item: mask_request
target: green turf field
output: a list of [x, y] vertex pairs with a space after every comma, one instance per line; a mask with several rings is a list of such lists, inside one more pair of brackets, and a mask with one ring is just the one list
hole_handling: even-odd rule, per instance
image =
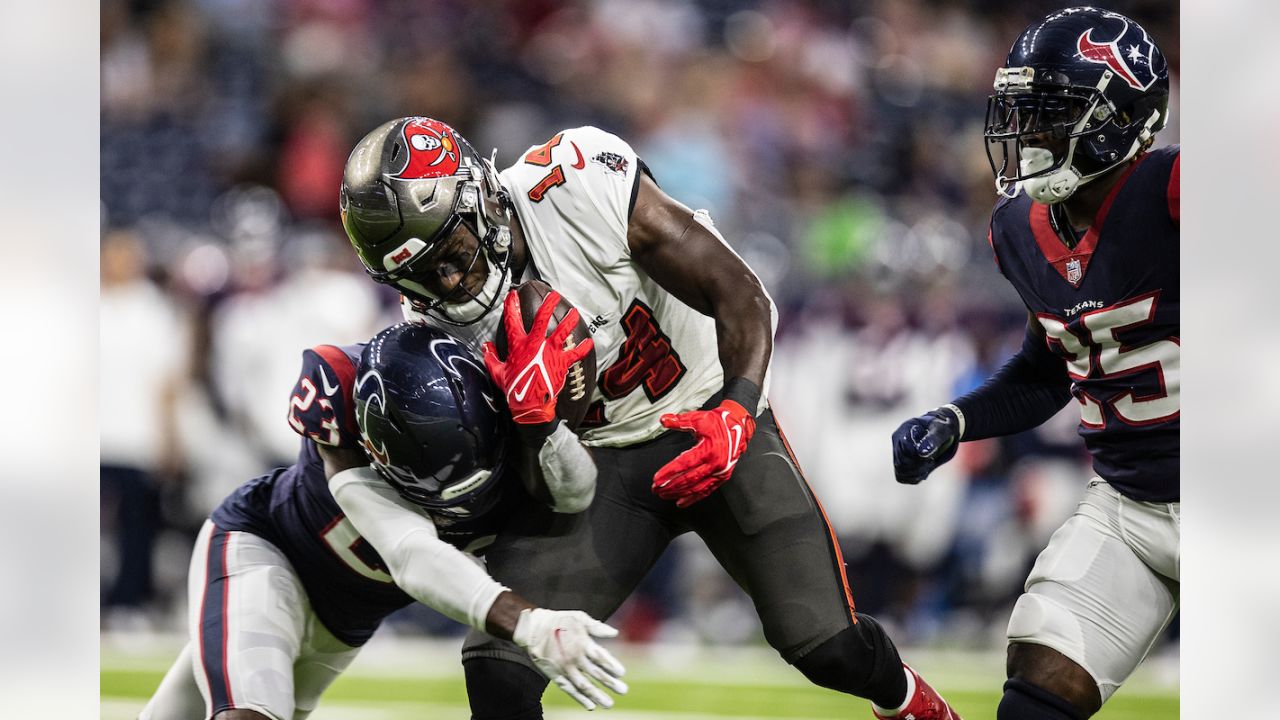
[[[811, 720], [821, 718], [871, 718], [867, 703], [812, 686], [766, 650], [722, 650], [623, 648], [617, 652], [627, 666], [631, 692], [604, 716], [616, 720], [712, 720], [719, 718]], [[326, 694], [312, 720], [467, 718], [466, 700], [454, 644], [388, 641], [371, 646]], [[993, 718], [1003, 677], [999, 653], [905, 653], [968, 720]], [[176, 649], [165, 643], [151, 643], [142, 648], [104, 642], [101, 667], [102, 719], [111, 720], [132, 719], [158, 683]], [[1161, 676], [1154, 668], [1142, 668], [1096, 717], [1102, 720], [1146, 720], [1178, 718], [1177, 680]], [[554, 688], [545, 695], [549, 720], [589, 717]]]

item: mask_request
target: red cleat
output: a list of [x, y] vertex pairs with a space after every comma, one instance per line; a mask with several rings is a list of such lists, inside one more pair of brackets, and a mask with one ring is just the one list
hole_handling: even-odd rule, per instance
[[[962, 720], [959, 714], [955, 712], [941, 696], [912, 669], [904, 664], [909, 677], [910, 698], [895, 714], [881, 714], [882, 709], [873, 705], [873, 713], [878, 720]], [[884, 712], [893, 712], [891, 709]]]

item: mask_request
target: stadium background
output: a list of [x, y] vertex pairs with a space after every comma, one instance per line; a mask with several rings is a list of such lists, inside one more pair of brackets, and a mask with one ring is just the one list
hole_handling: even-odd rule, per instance
[[[282, 420], [302, 349], [318, 342], [358, 342], [395, 317], [393, 296], [364, 278], [336, 220], [336, 190], [347, 151], [362, 134], [389, 117], [424, 113], [456, 125], [479, 149], [497, 148], [500, 168], [562, 127], [594, 123], [630, 141], [667, 191], [692, 207], [707, 207], [730, 242], [758, 270], [780, 309], [772, 401], [840, 535], [859, 608], [889, 621], [898, 640], [971, 692], [975, 709], [996, 696], [1005, 618], [1033, 557], [1073, 505], [1088, 472], [1070, 408], [1040, 431], [1000, 441], [966, 444], [957, 460], [919, 488], [894, 485], [886, 438], [897, 422], [978, 383], [1017, 346], [1023, 315], [1016, 297], [996, 273], [984, 238], [993, 193], [980, 129], [992, 73], [1021, 27], [1061, 2], [811, 2], [641, 1], [468, 3], [353, 0], [192, 0], [188, 2], [104, 2], [101, 7], [101, 407], [130, 408], [102, 423], [102, 601], [104, 714], [127, 716], [153, 688], [183, 627], [187, 554], [201, 519], [228, 490], [271, 466], [290, 463], [297, 441]], [[750, 606], [695, 540], [677, 543], [635, 598], [614, 619], [629, 643], [636, 689], [619, 709], [812, 718], [856, 705], [807, 687], [764, 648]], [[396, 661], [404, 647], [421, 648], [422, 679], [396, 684], [422, 703], [459, 703], [456, 626], [421, 608], [396, 617], [370, 659], [413, 672], [414, 662]], [[1134, 689], [1126, 689], [1102, 717], [1161, 717], [1176, 704], [1176, 627]], [[1173, 120], [1159, 141], [1178, 142], [1178, 10], [1164, 2], [1122, 2], [1109, 5], [1142, 21], [1171, 60]], [[361, 678], [362, 661], [330, 700], [401, 696]], [[746, 699], [741, 685], [776, 699]]]

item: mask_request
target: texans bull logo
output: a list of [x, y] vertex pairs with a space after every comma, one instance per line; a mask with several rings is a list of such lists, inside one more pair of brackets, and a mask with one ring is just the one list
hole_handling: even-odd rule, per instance
[[1106, 65], [1119, 77], [1136, 90], [1147, 90], [1158, 78], [1158, 69], [1152, 67], [1155, 50], [1154, 43], [1142, 28], [1123, 19], [1119, 35], [1106, 42], [1098, 42], [1094, 35], [1095, 28], [1091, 28], [1080, 35], [1077, 41], [1077, 49], [1081, 57], [1090, 62]]
[[409, 151], [405, 166], [394, 176], [405, 179], [417, 179], [447, 177], [456, 173], [459, 166], [459, 143], [448, 126], [433, 119], [420, 118], [405, 124], [403, 132]]

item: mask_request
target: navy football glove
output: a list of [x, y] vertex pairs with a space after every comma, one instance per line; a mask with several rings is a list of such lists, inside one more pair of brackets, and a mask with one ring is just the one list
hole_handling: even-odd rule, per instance
[[917, 484], [926, 478], [934, 469], [950, 460], [956, 453], [963, 428], [958, 414], [949, 407], [945, 406], [903, 422], [892, 434], [894, 472], [897, 482], [905, 484]]

